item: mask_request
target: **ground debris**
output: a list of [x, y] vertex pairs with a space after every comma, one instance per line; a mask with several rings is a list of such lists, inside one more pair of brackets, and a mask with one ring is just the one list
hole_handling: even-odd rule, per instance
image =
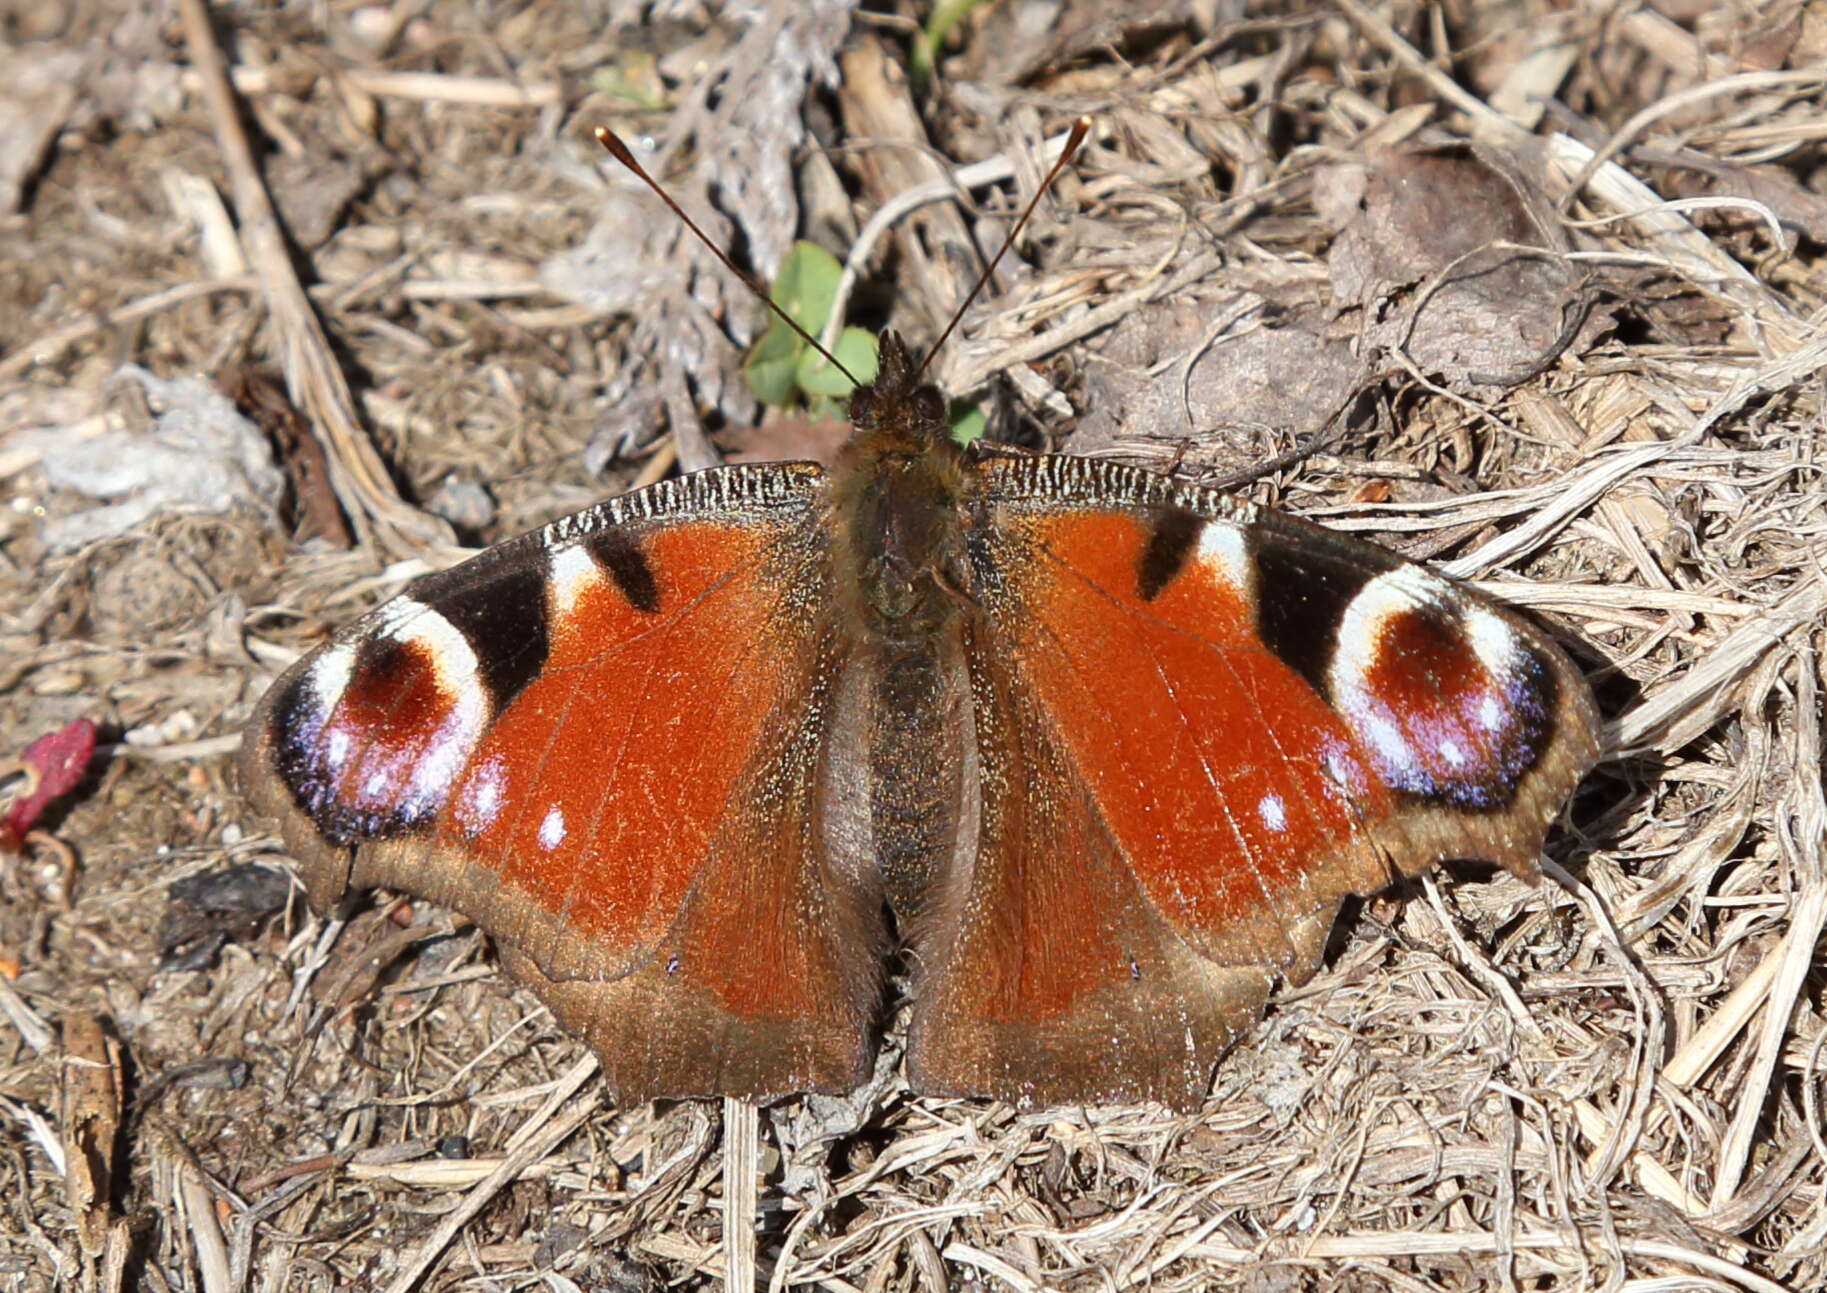
[[[907, 1095], [891, 1019], [881, 1072], [851, 1098], [787, 1100], [759, 1120], [752, 1233], [759, 1278], [788, 1289], [1555, 1289], [1681, 1283], [1762, 1290], [1827, 1284], [1827, 1153], [1820, 1138], [1827, 843], [1819, 775], [1827, 516], [1820, 461], [1827, 26], [1812, 5], [1117, 6], [1101, 3], [965, 5], [916, 86], [904, 16], [848, 3], [314, 6], [284, 1], [210, 10], [262, 166], [297, 274], [394, 492], [493, 542], [647, 476], [736, 454], [819, 456], [824, 432], [760, 410], [739, 374], [764, 310], [601, 158], [589, 128], [613, 126], [745, 268], [765, 280], [795, 237], [817, 237], [852, 270], [850, 320], [931, 341], [1040, 179], [1040, 144], [1090, 112], [1094, 132], [934, 363], [1001, 435], [1034, 447], [1116, 454], [1197, 479], [1248, 477], [1252, 497], [1433, 558], [1526, 609], [1574, 651], [1598, 689], [1612, 749], [1549, 841], [1552, 879], [1536, 887], [1474, 869], [1362, 903], [1335, 932], [1322, 973], [1279, 999], [1194, 1117], [1148, 1108], [1014, 1110]], [[47, 854], [0, 858], [0, 1286], [30, 1291], [108, 1285], [110, 1263], [170, 1287], [329, 1288], [721, 1288], [729, 1250], [723, 1120], [701, 1101], [601, 1109], [588, 1053], [500, 975], [485, 938], [429, 903], [378, 900], [327, 923], [294, 906], [272, 840], [241, 802], [226, 751], [277, 669], [456, 550], [387, 551], [336, 514], [350, 462], [299, 449], [311, 428], [264, 292], [177, 203], [187, 175], [232, 206], [221, 150], [166, 13], [115, 4], [21, 9], [0, 143], [0, 748], [15, 750], [79, 717], [121, 743], [54, 811], [82, 883]], [[262, 399], [313, 532], [291, 533], [270, 438], [209, 387], [237, 370], [270, 372]]]

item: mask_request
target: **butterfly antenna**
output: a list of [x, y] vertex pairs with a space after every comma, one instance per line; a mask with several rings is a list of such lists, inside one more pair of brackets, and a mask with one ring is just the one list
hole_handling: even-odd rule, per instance
[[1061, 151], [1002, 244], [968, 292], [938, 338], [925, 354], [915, 371], [916, 376], [923, 372], [958, 326], [965, 312], [975, 300], [1036, 209], [1040, 200], [1074, 155], [1092, 126], [1092, 118], [1082, 115], [1074, 123]]
[[615, 159], [651, 189], [673, 213], [724, 266], [768, 307], [785, 324], [855, 385], [862, 385], [858, 378], [833, 354], [774, 301], [771, 294], [751, 275], [736, 265], [730, 258], [693, 220], [661, 185], [640, 164], [625, 144], [611, 131], [600, 125], [594, 129], [595, 138]]

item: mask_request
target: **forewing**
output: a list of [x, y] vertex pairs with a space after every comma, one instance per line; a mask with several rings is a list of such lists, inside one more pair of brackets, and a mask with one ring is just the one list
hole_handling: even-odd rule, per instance
[[387, 885], [461, 910], [500, 942], [504, 962], [600, 1051], [612, 1083], [626, 1100], [663, 1095], [776, 1095], [805, 1089], [847, 1089], [865, 1071], [883, 939], [880, 896], [862, 872], [828, 862], [821, 786], [827, 699], [845, 662], [826, 618], [830, 559], [818, 519], [823, 477], [813, 468], [773, 467], [708, 471], [606, 503], [424, 579], [299, 663], [267, 695], [248, 730], [242, 778], [256, 804], [280, 818], [315, 905], [326, 909], [348, 890]]
[[971, 865], [957, 867], [916, 948], [924, 968], [910, 1057], [921, 1090], [1019, 1092], [1033, 1102], [1149, 1096], [1182, 1106], [1199, 1100], [1217, 1055], [1260, 1008], [1272, 976], [1298, 981], [1313, 973], [1338, 902], [1450, 857], [1483, 858], [1530, 875], [1548, 824], [1597, 753], [1596, 721], [1587, 686], [1562, 651], [1512, 613], [1391, 553], [1151, 474], [1080, 458], [987, 458], [967, 555], [972, 607], [966, 631], [981, 778], [981, 829]]

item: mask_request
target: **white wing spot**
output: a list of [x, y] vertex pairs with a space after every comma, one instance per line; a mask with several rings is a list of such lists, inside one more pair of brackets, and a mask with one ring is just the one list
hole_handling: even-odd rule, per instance
[[560, 620], [571, 614], [588, 589], [604, 577], [593, 559], [581, 543], [553, 550], [548, 559], [556, 618]]
[[1384, 715], [1372, 711], [1354, 715], [1359, 730], [1388, 767], [1407, 773], [1412, 772], [1416, 765], [1415, 755], [1399, 728]]
[[1285, 808], [1281, 798], [1273, 794], [1266, 794], [1259, 802], [1257, 809], [1260, 818], [1265, 827], [1276, 832], [1285, 830], [1287, 823]]
[[1450, 739], [1446, 739], [1439, 742], [1438, 751], [1447, 763], [1456, 768], [1464, 766], [1466, 760], [1463, 752], [1457, 743]]
[[565, 839], [566, 827], [562, 811], [555, 803], [548, 810], [541, 822], [537, 836], [540, 846], [548, 851], [557, 847]]
[[316, 705], [316, 718], [321, 720], [327, 717], [340, 700], [351, 679], [356, 653], [353, 646], [345, 643], [328, 649], [309, 669], [307, 686]]
[[459, 807], [464, 829], [472, 837], [481, 833], [493, 824], [502, 806], [504, 769], [500, 756], [490, 758], [471, 775], [463, 791]]
[[1214, 572], [1219, 579], [1247, 598], [1253, 590], [1252, 567], [1248, 557], [1242, 526], [1214, 519], [1207, 521], [1200, 535], [1197, 550], [1198, 560]]
[[1516, 671], [1520, 645], [1514, 630], [1498, 615], [1485, 607], [1475, 607], [1466, 614], [1464, 621], [1470, 645], [1486, 672], [1501, 683], [1508, 682]]
[[491, 820], [498, 808], [500, 799], [499, 765], [492, 763], [478, 784], [474, 806], [478, 817], [484, 821]]
[[1495, 696], [1488, 695], [1481, 700], [1479, 711], [1480, 720], [1484, 728], [1489, 731], [1499, 731], [1504, 725], [1504, 715], [1502, 706]]

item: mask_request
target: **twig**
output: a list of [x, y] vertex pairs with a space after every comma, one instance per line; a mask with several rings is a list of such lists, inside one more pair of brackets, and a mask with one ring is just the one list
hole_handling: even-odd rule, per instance
[[23, 998], [19, 996], [5, 976], [0, 974], [0, 1017], [10, 1023], [32, 1050], [41, 1054], [48, 1050], [53, 1040], [52, 1030]]
[[562, 102], [562, 87], [554, 82], [520, 84], [498, 78], [373, 69], [343, 69], [336, 74], [358, 90], [375, 96], [496, 108], [543, 108]]
[[1561, 483], [1552, 501], [1533, 513], [1527, 522], [1505, 532], [1473, 552], [1440, 566], [1442, 571], [1456, 578], [1466, 578], [1499, 566], [1527, 552], [1570, 521], [1594, 501], [1607, 495], [1615, 485], [1633, 474], [1671, 455], [1692, 438], [1685, 436], [1680, 439], [1652, 442], [1616, 452], [1603, 464], [1581, 473], [1576, 481]]
[[1621, 125], [1574, 176], [1569, 190], [1562, 200], [1563, 209], [1597, 172], [1657, 120], [1685, 110], [1709, 98], [1743, 92], [1817, 85], [1827, 82], [1827, 74], [1818, 69], [1801, 70], [1754, 71], [1703, 81], [1684, 90], [1668, 95], [1642, 108]]
[[[496, 108], [544, 108], [563, 101], [562, 86], [553, 82], [518, 83], [498, 78], [387, 70], [371, 68], [337, 68], [331, 75], [355, 90], [378, 97]], [[234, 90], [245, 97], [284, 92], [270, 69], [240, 64], [228, 70]], [[193, 72], [183, 75], [179, 83], [187, 93], [201, 88], [203, 79]]]
[[1606, 732], [1607, 747], [1621, 757], [1643, 748], [1678, 749], [1712, 726], [1723, 713], [1737, 710], [1734, 685], [1753, 670], [1759, 660], [1797, 627], [1817, 625], [1827, 607], [1827, 592], [1818, 576], [1799, 583], [1765, 613], [1743, 623], [1719, 641], [1686, 675], [1620, 717]]
[[758, 1109], [751, 1101], [726, 1097], [723, 1102], [724, 1144], [723, 1169], [723, 1244], [726, 1293], [752, 1293], [756, 1286], [757, 1157]]
[[203, 1293], [233, 1293], [229, 1255], [216, 1214], [214, 1198], [206, 1176], [194, 1153], [173, 1129], [160, 1127], [159, 1137], [172, 1162], [179, 1197], [195, 1250], [198, 1272]]
[[179, 0], [187, 46], [215, 124], [219, 148], [233, 182], [235, 205], [251, 261], [256, 266], [280, 340], [282, 366], [291, 398], [324, 441], [334, 489], [364, 539], [373, 530], [392, 549], [404, 552], [453, 541], [447, 524], [406, 504], [394, 489], [385, 466], [360, 425], [353, 398], [309, 300], [293, 270], [279, 222], [243, 128], [205, 0]]
[[[1780, 350], [1795, 344], [1797, 330], [1788, 307], [1747, 270], [1723, 252], [1680, 215], [1661, 209], [1661, 198], [1615, 163], [1598, 157], [1591, 148], [1559, 132], [1546, 139], [1549, 158], [1568, 172], [1573, 193], [1588, 186], [1612, 207], [1631, 213], [1634, 224], [1659, 239], [1659, 246], [1675, 270], [1699, 285], [1714, 287], [1763, 326], [1780, 331], [1787, 342]], [[1538, 142], [1534, 136], [1471, 93], [1406, 40], [1383, 17], [1356, 0], [1339, 0], [1339, 6], [1369, 39], [1410, 72], [1425, 82], [1433, 93], [1471, 118], [1474, 131], [1507, 143]]]
[[233, 755], [243, 740], [240, 732], [226, 734], [167, 745], [144, 746], [123, 742], [108, 743], [96, 747], [96, 757], [102, 760], [121, 758], [151, 763], [171, 763], [203, 760]]
[[947, 383], [948, 389], [961, 393], [972, 391], [994, 374], [1047, 357], [1075, 341], [1091, 335], [1131, 314], [1140, 305], [1152, 302], [1209, 276], [1219, 263], [1215, 253], [1201, 252], [1187, 261], [1170, 277], [1157, 277], [1104, 302], [1064, 324], [1018, 342], [997, 345], [991, 354], [958, 365], [960, 372]]

